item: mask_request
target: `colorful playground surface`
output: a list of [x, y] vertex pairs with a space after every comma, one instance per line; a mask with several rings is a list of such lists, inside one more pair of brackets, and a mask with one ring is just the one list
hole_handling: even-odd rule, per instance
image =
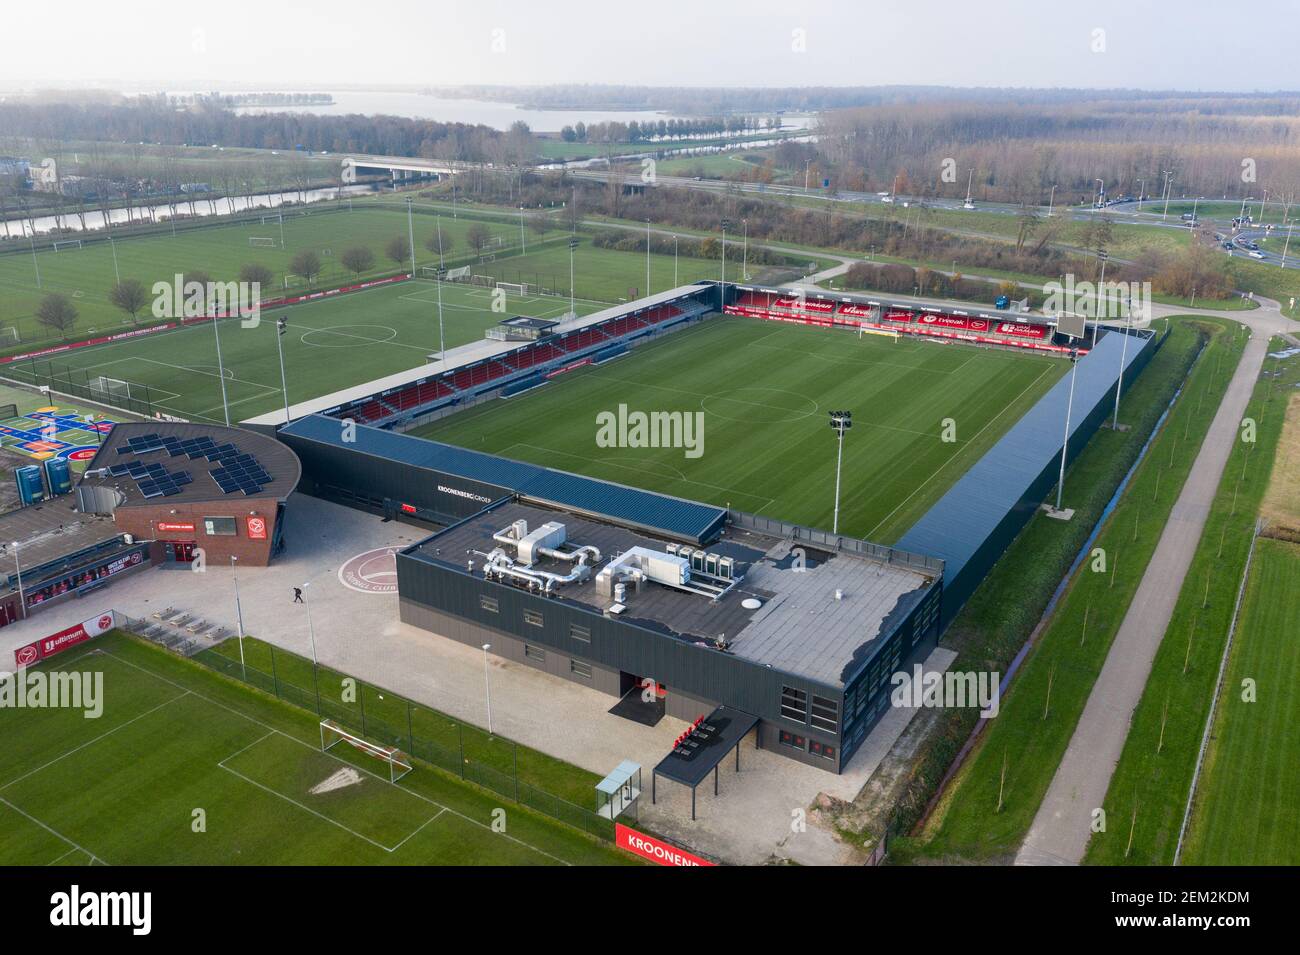
[[0, 443], [6, 448], [40, 461], [56, 457], [83, 464], [92, 459], [103, 436], [117, 423], [104, 414], [86, 413], [64, 407], [50, 405], [38, 408], [28, 413], [4, 418], [0, 423]]

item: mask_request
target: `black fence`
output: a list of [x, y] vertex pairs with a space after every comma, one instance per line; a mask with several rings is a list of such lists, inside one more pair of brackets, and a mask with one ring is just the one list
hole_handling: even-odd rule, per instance
[[141, 416], [152, 417], [155, 411], [155, 395], [148, 385], [94, 375], [88, 370], [33, 357], [8, 364], [6, 374], [18, 381], [40, 387], [48, 387], [51, 391], [128, 411]]
[[[216, 671], [339, 724], [350, 731], [382, 745], [395, 746], [423, 762], [601, 838], [613, 839], [613, 823], [587, 808], [544, 788], [541, 776], [563, 774], [563, 764], [502, 737], [413, 702], [398, 695], [264, 643], [247, 641], [245, 646], [252, 660], [242, 661], [214, 646], [197, 651], [190, 658]], [[577, 799], [587, 783], [574, 780], [574, 791], [566, 794]]]

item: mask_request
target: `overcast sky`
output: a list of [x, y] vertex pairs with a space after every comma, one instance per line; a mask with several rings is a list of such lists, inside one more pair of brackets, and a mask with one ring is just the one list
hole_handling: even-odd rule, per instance
[[845, 0], [802, 3], [767, 0], [408, 0], [317, 0], [289, 3], [279, 0], [65, 0], [8, 4], [1, 18], [0, 89], [79, 85], [211, 90], [253, 86], [288, 88], [313, 85], [625, 83], [638, 85], [749, 86], [918, 84], [967, 86], [1110, 87], [1247, 90], [1300, 90], [1300, 60], [1293, 47], [1300, 30], [1300, 0], [1259, 0], [1249, 3], [1202, 0], [1097, 0], [1085, 4], [1055, 0]]

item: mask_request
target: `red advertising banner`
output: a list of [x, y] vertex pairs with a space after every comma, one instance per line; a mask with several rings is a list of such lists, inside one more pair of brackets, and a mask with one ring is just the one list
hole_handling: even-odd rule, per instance
[[839, 314], [856, 317], [867, 318], [872, 316], [874, 309], [870, 306], [851, 303], [846, 303], [839, 306]]
[[969, 321], [965, 318], [938, 314], [926, 313], [919, 316], [918, 323], [923, 325], [957, 329], [969, 329]]
[[48, 658], [76, 645], [100, 635], [112, 629], [114, 625], [114, 611], [105, 611], [95, 617], [30, 644], [15, 650], [15, 660], [18, 666], [29, 666]]
[[265, 518], [258, 516], [248, 516], [246, 519], [247, 535], [250, 540], [267, 540], [267, 527]]
[[836, 306], [834, 302], [817, 299], [781, 298], [774, 303], [775, 307], [827, 313], [834, 311]]
[[618, 847], [661, 865], [683, 867], [714, 866], [715, 864], [685, 851], [623, 825], [616, 823], [615, 841]]
[[194, 533], [195, 529], [195, 524], [191, 522], [177, 522], [157, 521], [155, 524], [155, 530], [162, 532], [171, 532]]
[[997, 333], [1029, 338], [1039, 339], [1044, 338], [1047, 331], [1047, 327], [1011, 322], [1003, 322], [998, 325]]

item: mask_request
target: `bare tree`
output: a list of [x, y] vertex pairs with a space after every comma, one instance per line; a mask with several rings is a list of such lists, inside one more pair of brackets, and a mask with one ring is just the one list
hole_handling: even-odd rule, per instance
[[65, 339], [77, 320], [78, 312], [68, 295], [60, 292], [48, 293], [38, 305], [35, 313], [39, 323], [58, 333]]

